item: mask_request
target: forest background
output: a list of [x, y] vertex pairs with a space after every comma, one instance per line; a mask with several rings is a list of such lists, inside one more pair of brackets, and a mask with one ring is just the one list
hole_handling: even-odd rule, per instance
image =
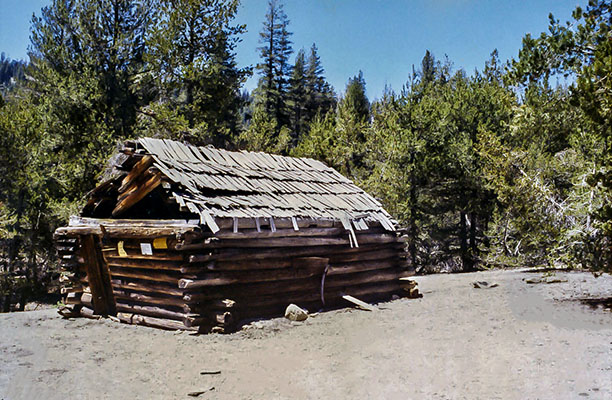
[[[7, 311], [51, 290], [59, 275], [52, 243], [52, 232], [83, 206], [86, 194], [101, 180], [109, 158], [123, 140], [144, 136], [170, 138], [195, 144], [317, 158], [340, 171], [379, 199], [405, 230], [410, 261], [416, 271], [471, 271], [478, 268], [524, 266], [577, 267], [611, 271], [611, 198], [612, 172], [609, 145], [612, 128], [612, 6], [610, 0], [591, 0], [585, 8], [575, 8], [570, 21], [558, 21], [551, 14], [548, 31], [536, 37], [525, 35], [518, 57], [502, 62], [495, 50], [481, 69], [469, 74], [427, 51], [399, 93], [387, 87], [377, 101], [368, 100], [364, 76], [359, 72], [339, 94], [327, 82], [316, 44], [294, 53], [289, 20], [280, 1], [271, 0], [260, 32], [259, 63], [253, 67], [237, 67], [235, 49], [246, 27], [235, 22], [239, 0], [55, 0], [32, 19], [29, 63], [0, 57], [0, 310]], [[244, 81], [253, 74], [259, 79], [253, 92], [240, 91]], [[568, 84], [552, 84], [561, 75]]]

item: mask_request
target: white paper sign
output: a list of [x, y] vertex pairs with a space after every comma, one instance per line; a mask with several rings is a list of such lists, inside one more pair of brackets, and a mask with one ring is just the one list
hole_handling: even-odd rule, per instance
[[140, 243], [141, 253], [143, 255], [153, 255], [152, 247], [150, 243]]

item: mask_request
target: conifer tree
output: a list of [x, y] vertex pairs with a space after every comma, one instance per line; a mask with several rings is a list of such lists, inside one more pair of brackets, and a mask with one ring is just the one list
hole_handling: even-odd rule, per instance
[[292, 147], [295, 147], [302, 133], [306, 123], [307, 101], [306, 83], [305, 56], [304, 51], [301, 50], [297, 53], [290, 80], [289, 97], [290, 115], [292, 134]]
[[191, 0], [164, 0], [156, 16], [156, 25], [149, 41], [151, 49], [147, 58], [160, 88], [160, 102], [187, 120], [189, 128], [199, 128], [192, 130], [191, 140], [201, 143], [208, 142], [224, 148], [232, 142], [232, 134], [238, 130], [239, 109], [241, 105], [240, 86], [250, 72], [248, 68], [239, 69], [236, 64], [234, 51], [240, 34], [245, 31], [245, 25], [232, 25], [239, 4], [239, 0], [213, 1]]
[[334, 107], [335, 100], [333, 91], [323, 75], [324, 71], [318, 53], [316, 45], [314, 43], [311, 47], [309, 56], [307, 61], [306, 78], [306, 119], [309, 123], [318, 114], [324, 114]]
[[276, 0], [269, 0], [269, 6], [260, 36], [260, 42], [262, 46], [258, 48], [262, 62], [257, 67], [260, 77], [256, 93], [256, 102], [263, 106], [265, 112], [274, 118], [278, 130], [273, 134], [278, 134], [281, 127], [289, 125], [287, 108], [288, 98], [288, 86], [291, 66], [288, 61], [292, 51], [290, 38], [291, 34], [287, 29], [289, 21], [283, 10], [282, 4]]

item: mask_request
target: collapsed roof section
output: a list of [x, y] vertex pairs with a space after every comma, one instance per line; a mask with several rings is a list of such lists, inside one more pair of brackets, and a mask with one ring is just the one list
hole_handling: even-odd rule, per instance
[[272, 227], [274, 218], [303, 218], [340, 220], [347, 229], [352, 230], [351, 223], [358, 230], [368, 229], [368, 222], [379, 222], [386, 230], [394, 231], [396, 223], [379, 202], [335, 170], [316, 160], [275, 155], [258, 152], [235, 152], [206, 147], [197, 147], [170, 140], [142, 138], [135, 141], [127, 141], [122, 152], [128, 156], [118, 167], [129, 171], [126, 176], [100, 184], [92, 193], [83, 215], [95, 215], [94, 210], [112, 198], [112, 216], [116, 218], [157, 190], [167, 203], [174, 200], [181, 210], [196, 216], [214, 232], [218, 229], [215, 218], [268, 218]]

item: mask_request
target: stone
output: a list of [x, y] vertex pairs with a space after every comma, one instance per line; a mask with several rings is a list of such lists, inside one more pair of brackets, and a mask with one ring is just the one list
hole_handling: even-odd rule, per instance
[[290, 304], [286, 309], [285, 314], [285, 318], [286, 318], [292, 321], [303, 321], [307, 319], [308, 317], [308, 312], [294, 304]]

